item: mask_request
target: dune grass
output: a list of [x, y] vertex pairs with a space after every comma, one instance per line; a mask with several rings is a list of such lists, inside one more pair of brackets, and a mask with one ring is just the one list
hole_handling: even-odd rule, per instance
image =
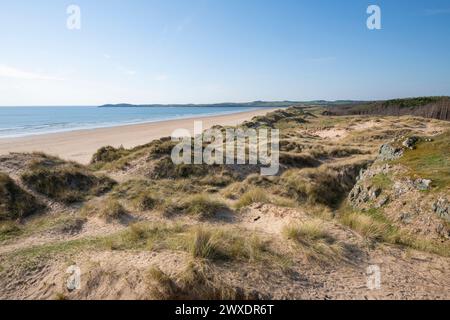
[[103, 202], [104, 204], [99, 213], [99, 216], [103, 218], [108, 221], [117, 220], [127, 214], [127, 212], [120, 202], [114, 199], [108, 198], [107, 200]]
[[158, 267], [152, 266], [146, 274], [146, 282], [150, 299], [163, 300], [234, 300], [257, 299], [258, 295], [254, 292], [248, 292], [240, 288], [234, 287], [223, 280], [214, 269], [211, 265], [204, 261], [190, 261], [182, 271], [172, 277], [169, 276]]
[[31, 215], [43, 208], [38, 202], [36, 198], [21, 188], [7, 175], [0, 172], [0, 221], [5, 220], [14, 220], [23, 218]]
[[269, 203], [269, 197], [267, 192], [260, 188], [254, 187], [249, 190], [242, 195], [236, 203], [235, 206], [237, 209], [241, 209], [250, 205], [254, 203]]
[[25, 172], [21, 176], [22, 181], [29, 187], [37, 192], [57, 201], [71, 203], [85, 200], [89, 196], [96, 196], [108, 191], [114, 186], [115, 182], [111, 179], [105, 176], [97, 176], [93, 174], [86, 168], [78, 164], [71, 162], [66, 162], [57, 158], [46, 158], [44, 159], [37, 159], [30, 164]]
[[287, 225], [283, 228], [282, 233], [286, 239], [293, 241], [305, 256], [308, 259], [310, 259], [320, 263], [328, 263], [342, 259], [344, 255], [344, 249], [341, 243], [338, 242], [328, 231], [322, 221], [318, 219]]

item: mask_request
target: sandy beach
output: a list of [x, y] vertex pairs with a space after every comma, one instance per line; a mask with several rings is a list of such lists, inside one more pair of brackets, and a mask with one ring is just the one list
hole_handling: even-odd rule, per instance
[[72, 160], [85, 164], [89, 163], [91, 157], [100, 147], [109, 145], [115, 147], [123, 146], [126, 148], [130, 148], [147, 143], [155, 139], [171, 135], [174, 130], [180, 128], [189, 130], [193, 132], [194, 121], [199, 120], [203, 121], [203, 128], [207, 129], [215, 125], [236, 125], [250, 119], [255, 116], [262, 115], [274, 110], [272, 109], [261, 109], [224, 115], [211, 116], [155, 122], [151, 123], [119, 126], [104, 128], [55, 133], [15, 138], [6, 138], [0, 139], [0, 155], [7, 154], [13, 152], [44, 152], [51, 155], [55, 155], [67, 160]]

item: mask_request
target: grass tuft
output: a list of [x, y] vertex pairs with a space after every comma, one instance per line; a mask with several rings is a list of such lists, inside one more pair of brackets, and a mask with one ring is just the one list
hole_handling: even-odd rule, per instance
[[267, 192], [260, 188], [252, 188], [241, 196], [235, 205], [236, 208], [239, 209], [246, 207], [254, 203], [270, 203], [269, 198], [267, 194]]

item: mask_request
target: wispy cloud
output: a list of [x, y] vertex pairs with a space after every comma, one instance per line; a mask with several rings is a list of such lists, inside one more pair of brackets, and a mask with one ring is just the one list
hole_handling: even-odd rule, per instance
[[31, 72], [18, 69], [10, 66], [4, 65], [0, 65], [0, 77], [17, 79], [30, 80], [39, 80], [56, 81], [60, 81], [65, 79], [41, 73]]
[[439, 15], [443, 15], [450, 14], [450, 8], [444, 8], [442, 9], [429, 9], [425, 10], [425, 14], [429, 16]]

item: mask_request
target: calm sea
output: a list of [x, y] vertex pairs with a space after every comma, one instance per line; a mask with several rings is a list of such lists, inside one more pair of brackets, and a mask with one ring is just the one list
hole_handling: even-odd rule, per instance
[[121, 107], [109, 108], [87, 107], [0, 107], [0, 138], [13, 137], [78, 130], [107, 127], [111, 127], [121, 125], [134, 124], [166, 120], [196, 117], [201, 116], [227, 114], [245, 111], [254, 110], [257, 108], [245, 107], [152, 107]]

